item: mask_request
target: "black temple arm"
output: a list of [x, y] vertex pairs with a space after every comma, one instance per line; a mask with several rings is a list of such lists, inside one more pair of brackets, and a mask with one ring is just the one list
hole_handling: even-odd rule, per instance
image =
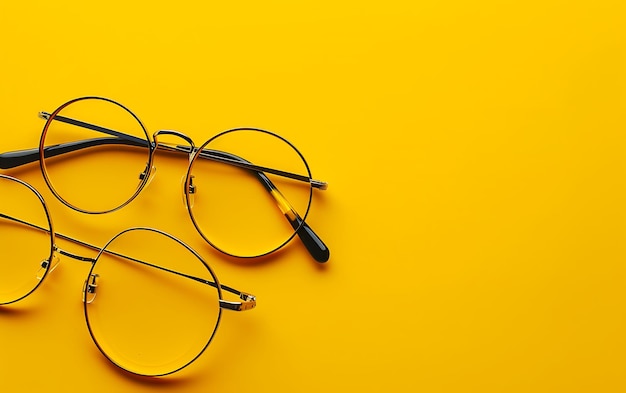
[[[115, 138], [95, 138], [78, 141], [49, 146], [44, 148], [44, 157], [47, 158], [56, 156], [92, 147], [107, 145], [120, 145], [144, 147], [148, 144], [146, 141], [139, 142], [134, 140]], [[40, 157], [38, 148], [29, 149], [7, 152], [0, 154], [0, 169], [8, 169], [38, 161]]]
[[[285, 216], [296, 232], [298, 236], [313, 258], [318, 262], [323, 263], [328, 261], [330, 256], [330, 252], [328, 248], [318, 235], [312, 229], [299, 215], [295, 210], [291, 209], [290, 214], [285, 214]], [[201, 158], [215, 159], [217, 157], [231, 161], [237, 161], [245, 163], [250, 163], [246, 160], [233, 154], [225, 152], [212, 150], [205, 150], [199, 153]], [[268, 192], [272, 195], [276, 195], [272, 191], [277, 190], [276, 186], [270, 180], [265, 173], [254, 169], [246, 168], [250, 169]]]

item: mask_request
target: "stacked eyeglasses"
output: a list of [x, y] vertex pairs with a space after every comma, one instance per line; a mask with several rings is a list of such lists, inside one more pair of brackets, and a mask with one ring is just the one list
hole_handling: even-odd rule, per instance
[[[155, 156], [157, 152], [183, 157], [189, 162], [181, 183], [183, 201], [193, 224], [203, 238], [214, 248], [227, 255], [244, 258], [260, 257], [278, 251], [297, 236], [317, 262], [329, 260], [329, 249], [306, 222], [314, 189], [325, 190], [328, 184], [314, 179], [302, 154], [287, 140], [272, 132], [253, 128], [236, 128], [219, 133], [198, 147], [190, 138], [176, 131], [160, 130], [150, 136], [137, 116], [121, 104], [102, 97], [83, 97], [65, 103], [51, 113], [41, 112], [39, 116], [46, 120], [38, 148], [0, 154], [0, 168], [7, 169], [38, 161], [46, 183], [55, 197], [68, 207], [83, 213], [102, 214], [120, 209], [132, 201], [150, 182], [156, 173]], [[241, 311], [253, 308], [257, 304], [254, 296], [219, 283], [214, 272], [200, 255], [180, 240], [162, 231], [150, 228], [130, 228], [119, 233], [101, 247], [55, 232], [48, 209], [40, 193], [24, 181], [0, 174], [0, 236], [9, 246], [0, 249], [0, 306], [14, 303], [33, 293], [56, 267], [62, 256], [92, 264], [83, 288], [84, 314], [90, 334], [99, 350], [116, 365], [132, 373], [153, 376], [171, 374], [189, 365], [207, 348], [217, 329], [223, 309]], [[82, 256], [59, 248], [55, 241], [57, 237], [97, 251], [95, 258]], [[238, 296], [237, 302], [223, 299], [223, 292]], [[181, 143], [163, 142], [177, 137]]]

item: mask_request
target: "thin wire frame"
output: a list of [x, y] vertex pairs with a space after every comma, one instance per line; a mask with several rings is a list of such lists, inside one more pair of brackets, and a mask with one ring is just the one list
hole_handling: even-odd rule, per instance
[[[94, 273], [97, 269], [102, 257], [107, 254], [120, 255], [108, 249], [119, 238], [133, 231], [150, 231], [165, 236], [177, 243], [198, 259], [211, 276], [211, 280], [205, 280], [197, 277], [193, 277], [166, 268], [153, 265], [151, 266], [166, 272], [196, 281], [203, 281], [200, 283], [209, 285], [215, 289], [217, 293], [217, 297], [220, 303], [224, 302], [222, 291], [222, 287], [214, 271], [204, 260], [201, 256], [190, 247], [175, 237], [165, 232], [151, 228], [129, 228], [119, 233], [112, 238], [107, 243], [99, 252], [95, 258], [88, 275], [90, 282], [86, 281], [85, 286], [83, 304], [84, 315], [90, 335], [97, 348], [107, 359], [120, 368], [133, 373], [146, 376], [163, 376], [177, 372], [188, 366], [200, 357], [212, 342], [214, 338], [220, 323], [222, 315], [222, 307], [217, 306], [217, 315], [212, 329], [206, 329], [210, 333], [207, 337], [205, 343], [196, 352], [195, 356], [188, 358], [185, 362], [174, 368], [165, 372], [161, 371], [148, 373], [142, 372], [138, 369], [132, 369], [106, 350], [103, 344], [105, 340], [96, 333], [96, 329], [90, 317], [90, 308], [93, 304], [88, 298], [90, 294], [95, 295], [96, 279], [98, 274]], [[146, 264], [143, 261], [131, 258], [134, 263]], [[126, 260], [130, 257], [122, 257]], [[89, 290], [90, 285], [93, 290]]]
[[[203, 353], [213, 340], [221, 319], [222, 309], [237, 311], [243, 311], [252, 309], [256, 307], [256, 297], [250, 294], [219, 283], [215, 272], [197, 252], [180, 240], [160, 230], [142, 227], [129, 228], [117, 234], [101, 248], [71, 237], [55, 232], [46, 202], [38, 191], [28, 183], [10, 176], [0, 174], [0, 180], [11, 181], [24, 186], [37, 197], [46, 214], [47, 227], [43, 227], [6, 214], [0, 213], [0, 218], [16, 222], [27, 226], [37, 231], [43, 231], [49, 235], [51, 243], [50, 255], [46, 264], [42, 265], [44, 271], [37, 285], [25, 295], [1, 304], [0, 306], [6, 306], [24, 299], [41, 286], [52, 270], [50, 261], [58, 254], [92, 265], [84, 284], [83, 293], [84, 312], [88, 329], [91, 337], [97, 347], [106, 358], [121, 369], [134, 374], [146, 376], [164, 376], [177, 372], [193, 363]], [[94, 271], [99, 260], [104, 254], [112, 255], [153, 268], [193, 280], [197, 282], [211, 286], [216, 290], [219, 304], [217, 320], [206, 343], [199, 352], [185, 363], [173, 369], [157, 373], [145, 373], [138, 369], [129, 369], [104, 350], [100, 344], [89, 322], [89, 305], [93, 300], [96, 285]], [[117, 239], [132, 231], [145, 231], [166, 237], [180, 245], [201, 263], [211, 276], [210, 280], [188, 275], [184, 273], [169, 269], [110, 250], [109, 246]], [[96, 251], [98, 255], [94, 258], [81, 256], [61, 249], [54, 243], [57, 237]], [[223, 291], [236, 295], [242, 301], [229, 301], [223, 299]]]
[[[40, 117], [46, 120], [42, 133], [38, 149], [30, 149], [0, 154], [0, 168], [7, 169], [38, 161], [46, 183], [56, 198], [71, 209], [88, 214], [102, 214], [119, 210], [136, 198], [149, 182], [154, 171], [155, 152], [160, 150], [188, 154], [190, 159], [183, 194], [189, 214], [195, 227], [207, 242], [221, 252], [234, 257], [245, 258], [254, 258], [270, 254], [282, 248], [297, 235], [315, 260], [322, 263], [328, 261], [330, 254], [328, 247], [306, 222], [311, 205], [313, 187], [324, 191], [327, 187], [327, 183], [312, 178], [310, 169], [304, 157], [296, 147], [284, 138], [272, 132], [256, 128], [238, 128], [225, 131], [211, 138], [198, 149], [190, 138], [180, 132], [168, 130], [161, 130], [154, 133], [151, 140], [145, 127], [138, 117], [126, 107], [110, 99], [96, 96], [88, 96], [70, 100], [51, 113], [40, 112]], [[193, 188], [191, 170], [194, 162], [200, 158], [212, 160], [242, 168], [257, 174], [259, 180], [275, 199], [281, 210], [287, 209], [285, 216], [294, 230], [283, 242], [267, 251], [250, 255], [240, 255], [216, 246], [199, 228], [197, 220], [194, 218], [190, 201]], [[136, 189], [126, 201], [115, 207], [98, 211], [92, 211], [76, 206], [65, 199], [55, 188], [48, 174], [45, 162], [48, 158], [91, 147], [106, 144], [115, 144], [148, 148], [148, 156], [144, 173], [142, 173]], [[302, 160], [308, 175], [301, 175], [273, 168], [255, 165], [240, 157], [234, 157], [226, 152], [221, 152], [204, 148], [209, 143], [221, 135], [244, 129], [265, 133], [280, 139], [293, 149]], [[86, 100], [98, 100], [116, 105], [135, 119], [142, 129], [142, 137], [137, 137], [115, 130], [60, 115], [60, 112], [71, 104]], [[270, 191], [275, 188], [266, 174], [271, 174], [307, 183], [310, 188], [309, 199], [304, 214], [300, 215], [289, 205], [288, 201], [278, 198]], [[110, 136], [106, 138], [97, 138], [50, 146], [45, 146], [46, 135], [53, 121], [58, 121], [92, 130]], [[158, 136], [167, 134], [176, 136], [184, 140], [188, 145], [175, 145], [158, 142]]]
[[[103, 214], [113, 212], [123, 208], [137, 197], [149, 181], [153, 164], [155, 145], [150, 139], [147, 129], [141, 120], [129, 109], [116, 101], [103, 97], [88, 96], [74, 99], [67, 102], [60, 106], [51, 113], [44, 115], [46, 121], [41, 134], [39, 146], [39, 165], [46, 184], [56, 198], [71, 209], [87, 214]], [[70, 202], [58, 192], [50, 178], [45, 159], [83, 149], [100, 145], [114, 144], [131, 145], [148, 149], [145, 175], [141, 177], [136, 189], [125, 202], [111, 208], [98, 211], [86, 210]], [[86, 100], [97, 100], [109, 103], [128, 113], [142, 129], [145, 139], [140, 139], [130, 135], [58, 115], [62, 110], [75, 103]], [[45, 146], [46, 138], [51, 125], [55, 119], [80, 127], [90, 128], [117, 138], [105, 138], [82, 141], [72, 145], [65, 145]]]
[[[313, 186], [308, 187], [308, 201], [302, 218], [263, 171], [254, 171], [252, 172], [263, 187], [272, 197], [294, 230], [290, 236], [273, 248], [263, 253], [244, 257], [249, 258], [261, 257], [272, 253], [283, 247], [298, 235], [309, 252], [317, 261], [322, 262], [328, 260], [328, 249], [322, 244], [318, 243], [315, 235], [305, 221], [309, 213], [312, 201], [313, 191]], [[256, 128], [239, 127], [223, 131], [212, 137], [197, 149], [189, 164], [185, 180], [185, 190], [186, 206], [193, 224], [198, 232], [204, 239], [208, 243], [216, 249], [224, 254], [236, 257], [240, 257], [219, 246], [202, 230], [202, 226], [194, 213], [193, 193], [189, 192], [193, 188], [194, 168], [200, 159], [210, 159], [215, 156], [238, 163], [247, 164], [251, 162], [233, 154], [207, 148], [211, 143], [226, 135], [242, 131], [250, 131], [262, 133], [279, 139], [292, 149], [298, 156], [304, 165], [308, 178], [312, 179], [310, 168], [306, 160], [302, 154], [291, 142], [279, 135], [267, 130]]]
[[[37, 281], [35, 286], [25, 294], [14, 299], [4, 302], [0, 302], [0, 306], [15, 303], [27, 297], [38, 289], [46, 278], [51, 270], [52, 262], [55, 252], [55, 234], [51, 217], [48, 207], [40, 193], [34, 188], [34, 187], [22, 180], [1, 174], [0, 175], [0, 180], [12, 181], [23, 186], [27, 189], [31, 191], [34, 196], [38, 199], [45, 215], [46, 221], [46, 227], [42, 228], [41, 229], [48, 234], [50, 244], [49, 253], [45, 259], [45, 263], [41, 270], [43, 273]], [[13, 220], [25, 225], [29, 226], [33, 225], [26, 222], [7, 215], [0, 212], [0, 218], [8, 220]]]

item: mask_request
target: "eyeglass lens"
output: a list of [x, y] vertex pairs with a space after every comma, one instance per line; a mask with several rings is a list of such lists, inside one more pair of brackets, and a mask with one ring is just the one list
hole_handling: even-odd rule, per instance
[[164, 375], [180, 369], [190, 363], [203, 352], [210, 342], [217, 328], [221, 314], [219, 303], [221, 296], [216, 286], [217, 280], [212, 271], [188, 249], [176, 240], [158, 232], [137, 229], [124, 232], [113, 239], [99, 255], [91, 270], [85, 293], [84, 310], [89, 329], [95, 343], [107, 358], [124, 369], [141, 375]]
[[[281, 247], [293, 236], [298, 227], [294, 216], [308, 213], [312, 190], [311, 185], [281, 176], [249, 170], [205, 158], [198, 154], [191, 165], [189, 173], [194, 185], [193, 202], [190, 206], [190, 213], [197, 228], [207, 241], [220, 250], [240, 256], [252, 257], [267, 254]], [[278, 136], [267, 132], [249, 129], [239, 129], [219, 134], [210, 140], [203, 146], [201, 151], [216, 154], [270, 168], [276, 168], [293, 173], [308, 175], [309, 171], [305, 162], [296, 149]]]
[[[53, 121], [47, 122], [41, 137], [41, 145], [52, 151], [55, 146], [65, 146], [65, 152], [61, 155], [46, 154], [42, 166], [45, 180], [58, 198], [75, 209], [92, 213], [99, 213], [113, 210], [130, 201], [139, 190], [143, 180], [142, 175], [146, 170], [150, 155], [148, 135], [143, 126], [133, 114], [120, 104], [101, 98], [89, 98], [71, 101], [58, 109], [52, 115]], [[122, 138], [99, 131], [98, 129], [116, 130], [124, 133], [129, 138]], [[84, 127], [85, 123], [97, 125], [99, 129]]]
[[[21, 182], [4, 177], [0, 177], [0, 231], [0, 238], [2, 242], [0, 249], [0, 304], [7, 304], [22, 299], [37, 288], [49, 270], [53, 267], [56, 262], [53, 258], [53, 241], [50, 229], [51, 225], [43, 203], [32, 189]], [[34, 229], [33, 224], [41, 229]]]

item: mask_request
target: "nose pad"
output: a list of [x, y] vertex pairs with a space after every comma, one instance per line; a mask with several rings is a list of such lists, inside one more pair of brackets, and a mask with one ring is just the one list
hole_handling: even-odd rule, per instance
[[46, 271], [52, 272], [58, 265], [60, 261], [60, 258], [55, 254], [54, 253], [50, 259], [51, 260], [43, 260], [40, 265], [40, 267], [36, 273], [36, 277], [39, 281], [43, 278], [46, 273]]
[[90, 274], [85, 283], [83, 290], [83, 302], [90, 304], [95, 300], [96, 294], [96, 290], [98, 285], [97, 280], [99, 276], [98, 274]]
[[[193, 184], [193, 180], [195, 176], [191, 175], [190, 178], [189, 185], [187, 188], [186, 183], [186, 176], [183, 176], [181, 179], [182, 186], [185, 191], [182, 196], [183, 200], [183, 205], [186, 207], [192, 208], [194, 204], [196, 190], [197, 190], [196, 186]], [[190, 200], [189, 201], [189, 206], [187, 206], [187, 200]], [[187, 195], [190, 197], [187, 199]]]
[[145, 187], [147, 187], [151, 182], [154, 178], [156, 174], [156, 167], [154, 166], [153, 165], [149, 171], [149, 168], [147, 164], [145, 169], [141, 174], [140, 172], [139, 177], [140, 181], [144, 181], [145, 177], [148, 175], [150, 176], [146, 182]]

